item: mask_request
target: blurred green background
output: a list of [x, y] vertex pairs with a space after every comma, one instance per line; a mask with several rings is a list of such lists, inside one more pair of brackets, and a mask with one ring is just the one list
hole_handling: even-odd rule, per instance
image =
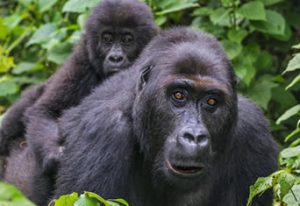
[[[152, 9], [157, 23], [162, 29], [176, 25], [188, 25], [211, 33], [221, 41], [227, 54], [231, 60], [236, 73], [240, 80], [238, 87], [239, 92], [251, 98], [260, 105], [269, 121], [273, 135], [284, 149], [280, 159], [281, 171], [286, 175], [292, 175], [293, 180], [284, 182], [289, 186], [284, 188], [286, 192], [279, 191], [275, 198], [283, 205], [299, 205], [300, 199], [300, 129], [299, 125], [300, 105], [300, 0], [179, 0], [144, 0]], [[45, 81], [52, 74], [65, 62], [72, 50], [73, 45], [77, 43], [83, 30], [83, 26], [91, 10], [100, 0], [0, 0], [0, 122], [9, 106], [17, 100], [23, 90], [30, 85]], [[290, 189], [298, 185], [296, 194], [298, 198], [292, 203], [283, 202], [285, 195], [295, 193]], [[276, 181], [271, 183], [271, 186], [280, 187], [280, 177], [276, 176]]]

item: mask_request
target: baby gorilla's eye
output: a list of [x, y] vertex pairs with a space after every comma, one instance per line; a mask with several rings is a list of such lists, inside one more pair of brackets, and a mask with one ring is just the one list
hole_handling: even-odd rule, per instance
[[181, 102], [186, 100], [187, 97], [185, 93], [181, 91], [177, 91], [173, 93], [173, 98], [178, 101], [182, 101]]
[[213, 98], [209, 98], [208, 100], [207, 98], [207, 104], [210, 106], [215, 106], [217, 104], [217, 100]]
[[107, 44], [109, 44], [113, 42], [113, 38], [112, 34], [106, 33], [105, 32], [102, 36], [102, 41]]
[[132, 43], [134, 39], [133, 35], [129, 34], [124, 34], [126, 35], [123, 35], [121, 39], [122, 43], [127, 44], [128, 44]]

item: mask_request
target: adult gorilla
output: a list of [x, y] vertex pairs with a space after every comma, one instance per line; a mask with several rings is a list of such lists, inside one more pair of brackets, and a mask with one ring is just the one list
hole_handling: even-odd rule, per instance
[[[122, 197], [128, 200], [131, 205], [140, 206], [160, 205], [169, 206], [215, 206], [245, 206], [250, 186], [260, 176], [268, 175], [277, 169], [277, 144], [273, 141], [262, 113], [252, 102], [241, 96], [237, 97], [235, 89], [235, 77], [230, 64], [217, 40], [207, 34], [184, 28], [176, 28], [164, 32], [150, 43], [130, 70], [116, 75], [100, 86], [77, 107], [69, 110], [61, 120], [63, 134], [66, 138], [66, 147], [61, 168], [58, 174], [56, 196], [72, 192], [92, 191], [110, 198]], [[267, 193], [254, 201], [253, 205], [270, 206], [272, 201], [272, 193]]]

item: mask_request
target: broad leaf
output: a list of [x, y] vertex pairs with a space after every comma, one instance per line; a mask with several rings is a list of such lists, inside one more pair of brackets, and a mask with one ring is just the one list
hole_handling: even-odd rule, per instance
[[251, 20], [266, 20], [266, 14], [264, 6], [262, 2], [258, 1], [252, 1], [248, 3], [242, 5], [240, 9], [237, 10], [238, 13], [245, 18]]
[[33, 34], [31, 38], [27, 44], [27, 46], [34, 44], [42, 44], [50, 40], [51, 39], [50, 37], [52, 33], [56, 31], [57, 28], [55, 24], [51, 23], [49, 23], [42, 26]]
[[279, 35], [283, 36], [285, 35], [285, 31], [286, 23], [284, 17], [279, 13], [274, 11], [268, 10], [266, 12], [266, 21], [251, 21], [251, 25], [255, 27], [257, 30], [262, 32], [274, 35]]
[[61, 64], [66, 61], [70, 54], [72, 49], [72, 44], [65, 42], [66, 43], [57, 44], [50, 49], [47, 54], [47, 59], [57, 64]]
[[254, 85], [251, 86], [248, 91], [248, 95], [253, 99], [262, 107], [265, 109], [267, 109], [267, 107], [272, 95], [272, 88], [276, 87], [277, 85], [277, 84], [273, 82], [273, 77], [271, 76], [263, 76], [256, 81], [255, 81]]
[[75, 193], [73, 193], [69, 195], [63, 195], [58, 198], [60, 199], [54, 200], [55, 206], [73, 206], [74, 204], [78, 199], [78, 194], [74, 192]]
[[231, 59], [231, 60], [235, 58], [241, 53], [242, 49], [242, 48], [241, 44], [234, 42], [226, 40], [225, 39], [222, 43], [227, 55], [228, 55], [229, 59]]
[[63, 8], [63, 12], [71, 12], [82, 13], [87, 11], [94, 7], [96, 4], [100, 2], [100, 0], [68, 0], [65, 4]]

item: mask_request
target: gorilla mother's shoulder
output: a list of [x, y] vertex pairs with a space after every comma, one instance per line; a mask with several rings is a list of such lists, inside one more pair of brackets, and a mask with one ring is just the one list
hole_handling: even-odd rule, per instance
[[[237, 95], [235, 87], [235, 75], [230, 63], [218, 41], [210, 35], [190, 28], [179, 27], [164, 31], [152, 40], [129, 70], [118, 73], [101, 85], [77, 107], [67, 112], [61, 120], [62, 131], [66, 139], [66, 147], [56, 186], [56, 196], [75, 191], [79, 192], [90, 191], [100, 194], [107, 198], [123, 197], [132, 205], [139, 206], [163, 205], [168, 206], [240, 206], [246, 204], [249, 192], [249, 187], [258, 177], [268, 175], [277, 169], [278, 146], [273, 140], [261, 111], [250, 100]], [[266, 192], [260, 197], [254, 200], [253, 204], [257, 206], [272, 206], [272, 192]]]

